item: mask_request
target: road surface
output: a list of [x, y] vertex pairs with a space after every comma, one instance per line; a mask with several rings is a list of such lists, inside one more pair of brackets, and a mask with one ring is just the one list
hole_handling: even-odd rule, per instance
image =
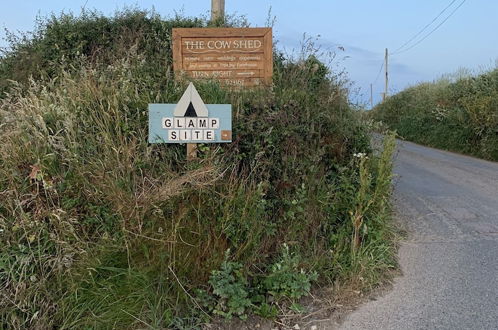
[[375, 301], [368, 302], [346, 318], [340, 329], [493, 329], [498, 329], [498, 164], [429, 148], [406, 142], [399, 142], [399, 151], [395, 163], [395, 203], [402, 222], [408, 231], [408, 238], [403, 241], [399, 253], [400, 264], [404, 275], [395, 280], [392, 290]]

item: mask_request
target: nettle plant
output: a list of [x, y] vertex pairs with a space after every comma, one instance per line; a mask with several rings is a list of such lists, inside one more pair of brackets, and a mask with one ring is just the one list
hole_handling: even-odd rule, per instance
[[278, 300], [284, 298], [289, 298], [294, 301], [309, 294], [312, 282], [317, 280], [318, 276], [316, 271], [306, 272], [300, 267], [301, 259], [299, 255], [291, 252], [288, 245], [284, 243], [282, 253], [280, 259], [271, 265], [269, 273], [262, 283], [264, 288], [267, 292]]
[[243, 319], [246, 317], [246, 309], [252, 306], [251, 300], [249, 298], [249, 283], [244, 274], [242, 264], [228, 260], [230, 251], [228, 250], [225, 255], [225, 259], [222, 263], [220, 269], [212, 271], [209, 283], [212, 287], [213, 293], [218, 299], [216, 304], [213, 309], [214, 313], [230, 319], [234, 315], [236, 315]]
[[246, 313], [253, 308], [259, 314], [266, 308], [271, 308], [268, 302], [276, 302], [287, 300], [294, 302], [310, 293], [312, 283], [318, 279], [318, 272], [307, 272], [300, 266], [302, 262], [300, 255], [291, 252], [288, 245], [284, 243], [281, 255], [269, 268], [267, 274], [256, 275], [250, 282], [241, 264], [230, 260], [230, 250], [226, 252], [225, 259], [222, 263], [219, 270], [212, 271], [209, 281], [214, 298], [203, 291], [198, 292], [198, 298], [214, 313], [230, 319], [235, 315], [243, 319], [247, 317]]
[[318, 272], [306, 272], [300, 265], [302, 261], [299, 255], [291, 252], [288, 245], [284, 243], [281, 255], [269, 268], [267, 274], [260, 274], [249, 280], [247, 274], [244, 270], [242, 264], [229, 260], [231, 251], [227, 251], [219, 270], [212, 271], [209, 281], [212, 291], [212, 297], [204, 290], [198, 290], [198, 298], [211, 312], [229, 319], [235, 315], [245, 320], [248, 311], [253, 310], [259, 314], [271, 315], [276, 314], [270, 302], [279, 302], [283, 300], [294, 302], [310, 293], [312, 283], [318, 279]]

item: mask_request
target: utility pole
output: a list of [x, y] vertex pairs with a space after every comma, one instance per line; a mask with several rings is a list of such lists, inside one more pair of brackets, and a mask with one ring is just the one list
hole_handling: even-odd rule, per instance
[[[211, 20], [214, 21], [220, 18], [223, 18], [225, 14], [225, 0], [211, 0]], [[194, 143], [187, 143], [187, 160], [192, 160], [197, 159], [198, 144]]]
[[371, 110], [373, 107], [373, 86], [371, 82], [370, 87], [370, 98]]
[[211, 0], [211, 20], [213, 21], [219, 18], [220, 18], [224, 17], [225, 13], [225, 0]]
[[386, 47], [385, 52], [385, 90], [383, 96], [383, 101], [385, 101], [388, 95], [388, 50]]

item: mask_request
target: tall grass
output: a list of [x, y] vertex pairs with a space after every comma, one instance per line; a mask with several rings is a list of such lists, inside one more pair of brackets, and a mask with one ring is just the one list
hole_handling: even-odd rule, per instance
[[464, 153], [492, 160], [498, 160], [498, 68], [475, 76], [462, 71], [453, 77], [447, 77], [432, 83], [422, 83], [399, 93], [378, 106], [372, 114], [374, 118], [387, 124], [391, 129], [395, 129], [405, 139], [430, 146]]
[[[252, 312], [271, 317], [276, 301], [293, 301], [308, 293], [311, 282], [329, 283], [361, 276], [367, 286], [379, 282], [378, 272], [394, 266], [389, 224], [390, 161], [392, 137], [381, 154], [370, 153], [368, 129], [348, 106], [346, 90], [312, 52], [297, 62], [278, 54], [274, 59], [275, 74], [272, 88], [246, 91], [228, 91], [213, 82], [195, 83], [206, 103], [232, 103], [234, 142], [226, 145], [202, 145], [198, 162], [187, 162], [185, 146], [147, 144], [147, 103], [176, 103], [188, 83], [172, 79], [169, 53], [161, 59], [162, 46], [169, 43], [171, 26], [206, 25], [204, 21], [176, 18], [170, 21], [135, 11], [111, 17], [93, 16], [50, 18], [34, 39], [18, 43], [2, 62], [4, 76], [11, 77], [19, 68], [8, 61], [34, 53], [39, 54], [46, 74], [8, 83], [0, 103], [0, 326], [7, 328], [187, 328], [209, 320], [213, 314], [242, 317]], [[47, 49], [36, 46], [67, 38], [52, 33], [54, 29], [82, 34], [64, 47], [69, 50], [99, 33], [96, 27], [107, 26], [115, 28], [90, 51], [77, 54], [68, 62], [45, 62]], [[165, 34], [141, 34], [137, 40], [121, 28], [131, 21], [147, 30], [165, 26]], [[360, 159], [353, 154], [366, 153]]]

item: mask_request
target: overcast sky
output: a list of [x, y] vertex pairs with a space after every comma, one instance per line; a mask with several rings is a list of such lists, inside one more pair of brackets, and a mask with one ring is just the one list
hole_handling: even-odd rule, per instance
[[[324, 48], [337, 52], [336, 63], [346, 70], [360, 93], [355, 99], [365, 101], [369, 99], [370, 83], [374, 83], [374, 98], [377, 103], [383, 90], [383, 73], [375, 81], [383, 60], [385, 47], [393, 52], [408, 41], [436, 17], [442, 10], [451, 5], [434, 23], [404, 48], [406, 49], [428, 34], [452, 13], [465, 0], [354, 0], [350, 1], [328, 0], [303, 1], [283, 0], [226, 0], [226, 13], [245, 15], [252, 26], [264, 26], [267, 20], [269, 9], [276, 20], [274, 27], [274, 37], [278, 42], [278, 47], [289, 51], [300, 46], [304, 33], [313, 38], [318, 37], [317, 43]], [[498, 0], [467, 0], [451, 17], [421, 43], [411, 49], [390, 57], [390, 92], [394, 93], [418, 82], [436, 79], [443, 74], [454, 72], [463, 67], [475, 70], [494, 68], [498, 57]], [[173, 16], [175, 11], [190, 16], [208, 15], [210, 7], [210, 0], [168, 0], [156, 1], [65, 0], [17, 1], [1, 0], [0, 25], [11, 31], [29, 31], [33, 29], [36, 16], [65, 11], [79, 12], [84, 5], [89, 9], [96, 9], [106, 14], [110, 14], [126, 5], [147, 9], [153, 8], [164, 17]], [[0, 46], [5, 47], [7, 43], [2, 39]], [[1, 37], [6, 36], [2, 28]]]

